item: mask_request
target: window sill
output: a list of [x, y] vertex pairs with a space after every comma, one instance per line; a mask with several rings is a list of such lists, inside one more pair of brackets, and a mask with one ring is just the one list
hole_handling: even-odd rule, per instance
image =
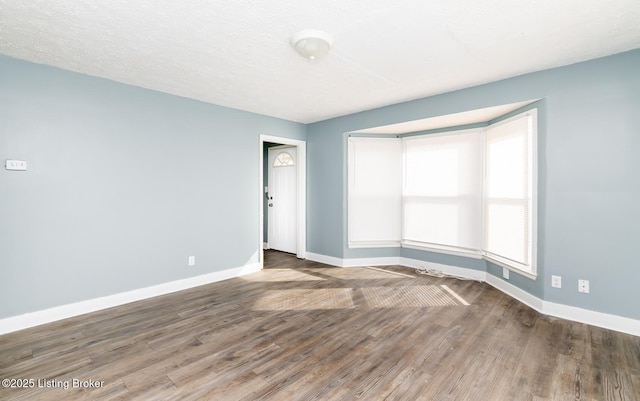
[[530, 279], [535, 281], [537, 278], [537, 274], [529, 271], [524, 270], [498, 257], [486, 255], [482, 257], [487, 261], [494, 264], [507, 269], [514, 273]]
[[379, 248], [400, 247], [402, 244], [398, 241], [360, 241], [358, 242], [349, 242], [347, 246], [350, 248]]
[[494, 255], [488, 255], [479, 250], [467, 249], [443, 246], [434, 244], [430, 244], [411, 241], [363, 241], [361, 242], [352, 242], [348, 243], [348, 248], [382, 248], [397, 247], [437, 253], [476, 259], [483, 259], [498, 266], [505, 268], [514, 273], [535, 281], [537, 278], [537, 273], [531, 272], [515, 265], [515, 262], [504, 259]]
[[405, 248], [444, 254], [479, 259], [483, 259], [489, 262], [508, 269], [509, 270], [514, 273], [535, 281], [537, 278], [537, 274], [526, 270], [513, 264], [512, 262], [493, 255], [488, 255], [479, 250], [465, 249], [441, 246], [410, 241], [402, 241], [402, 247]]
[[469, 249], [457, 248], [416, 242], [410, 241], [402, 241], [402, 247], [405, 248], [426, 251], [446, 254], [455, 256], [459, 256], [477, 259], [482, 259], [482, 255], [480, 251]]

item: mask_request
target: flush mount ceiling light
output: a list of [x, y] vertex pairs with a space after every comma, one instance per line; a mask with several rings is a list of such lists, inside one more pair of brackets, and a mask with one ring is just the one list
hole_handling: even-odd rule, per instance
[[307, 29], [298, 32], [293, 35], [290, 40], [290, 43], [299, 54], [308, 59], [315, 60], [321, 58], [326, 55], [332, 45], [333, 39], [331, 35], [323, 31]]

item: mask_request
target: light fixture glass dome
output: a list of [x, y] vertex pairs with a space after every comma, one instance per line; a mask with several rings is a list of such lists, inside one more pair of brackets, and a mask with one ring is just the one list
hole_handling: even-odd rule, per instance
[[298, 32], [292, 35], [290, 42], [296, 51], [305, 58], [313, 60], [318, 59], [326, 55], [330, 48], [333, 42], [333, 37], [324, 31], [307, 29]]

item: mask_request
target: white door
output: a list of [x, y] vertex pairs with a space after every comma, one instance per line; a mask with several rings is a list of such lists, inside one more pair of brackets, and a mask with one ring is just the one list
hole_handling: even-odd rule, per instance
[[297, 235], [296, 207], [297, 189], [296, 169], [297, 160], [296, 147], [278, 147], [269, 149], [268, 154], [268, 239], [269, 248], [291, 253], [297, 253], [296, 239]]

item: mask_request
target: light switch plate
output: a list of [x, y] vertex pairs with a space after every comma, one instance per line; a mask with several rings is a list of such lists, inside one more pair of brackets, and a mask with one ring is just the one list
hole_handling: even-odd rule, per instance
[[27, 162], [22, 160], [6, 160], [5, 163], [5, 167], [7, 170], [22, 171], [26, 171], [27, 169]]

